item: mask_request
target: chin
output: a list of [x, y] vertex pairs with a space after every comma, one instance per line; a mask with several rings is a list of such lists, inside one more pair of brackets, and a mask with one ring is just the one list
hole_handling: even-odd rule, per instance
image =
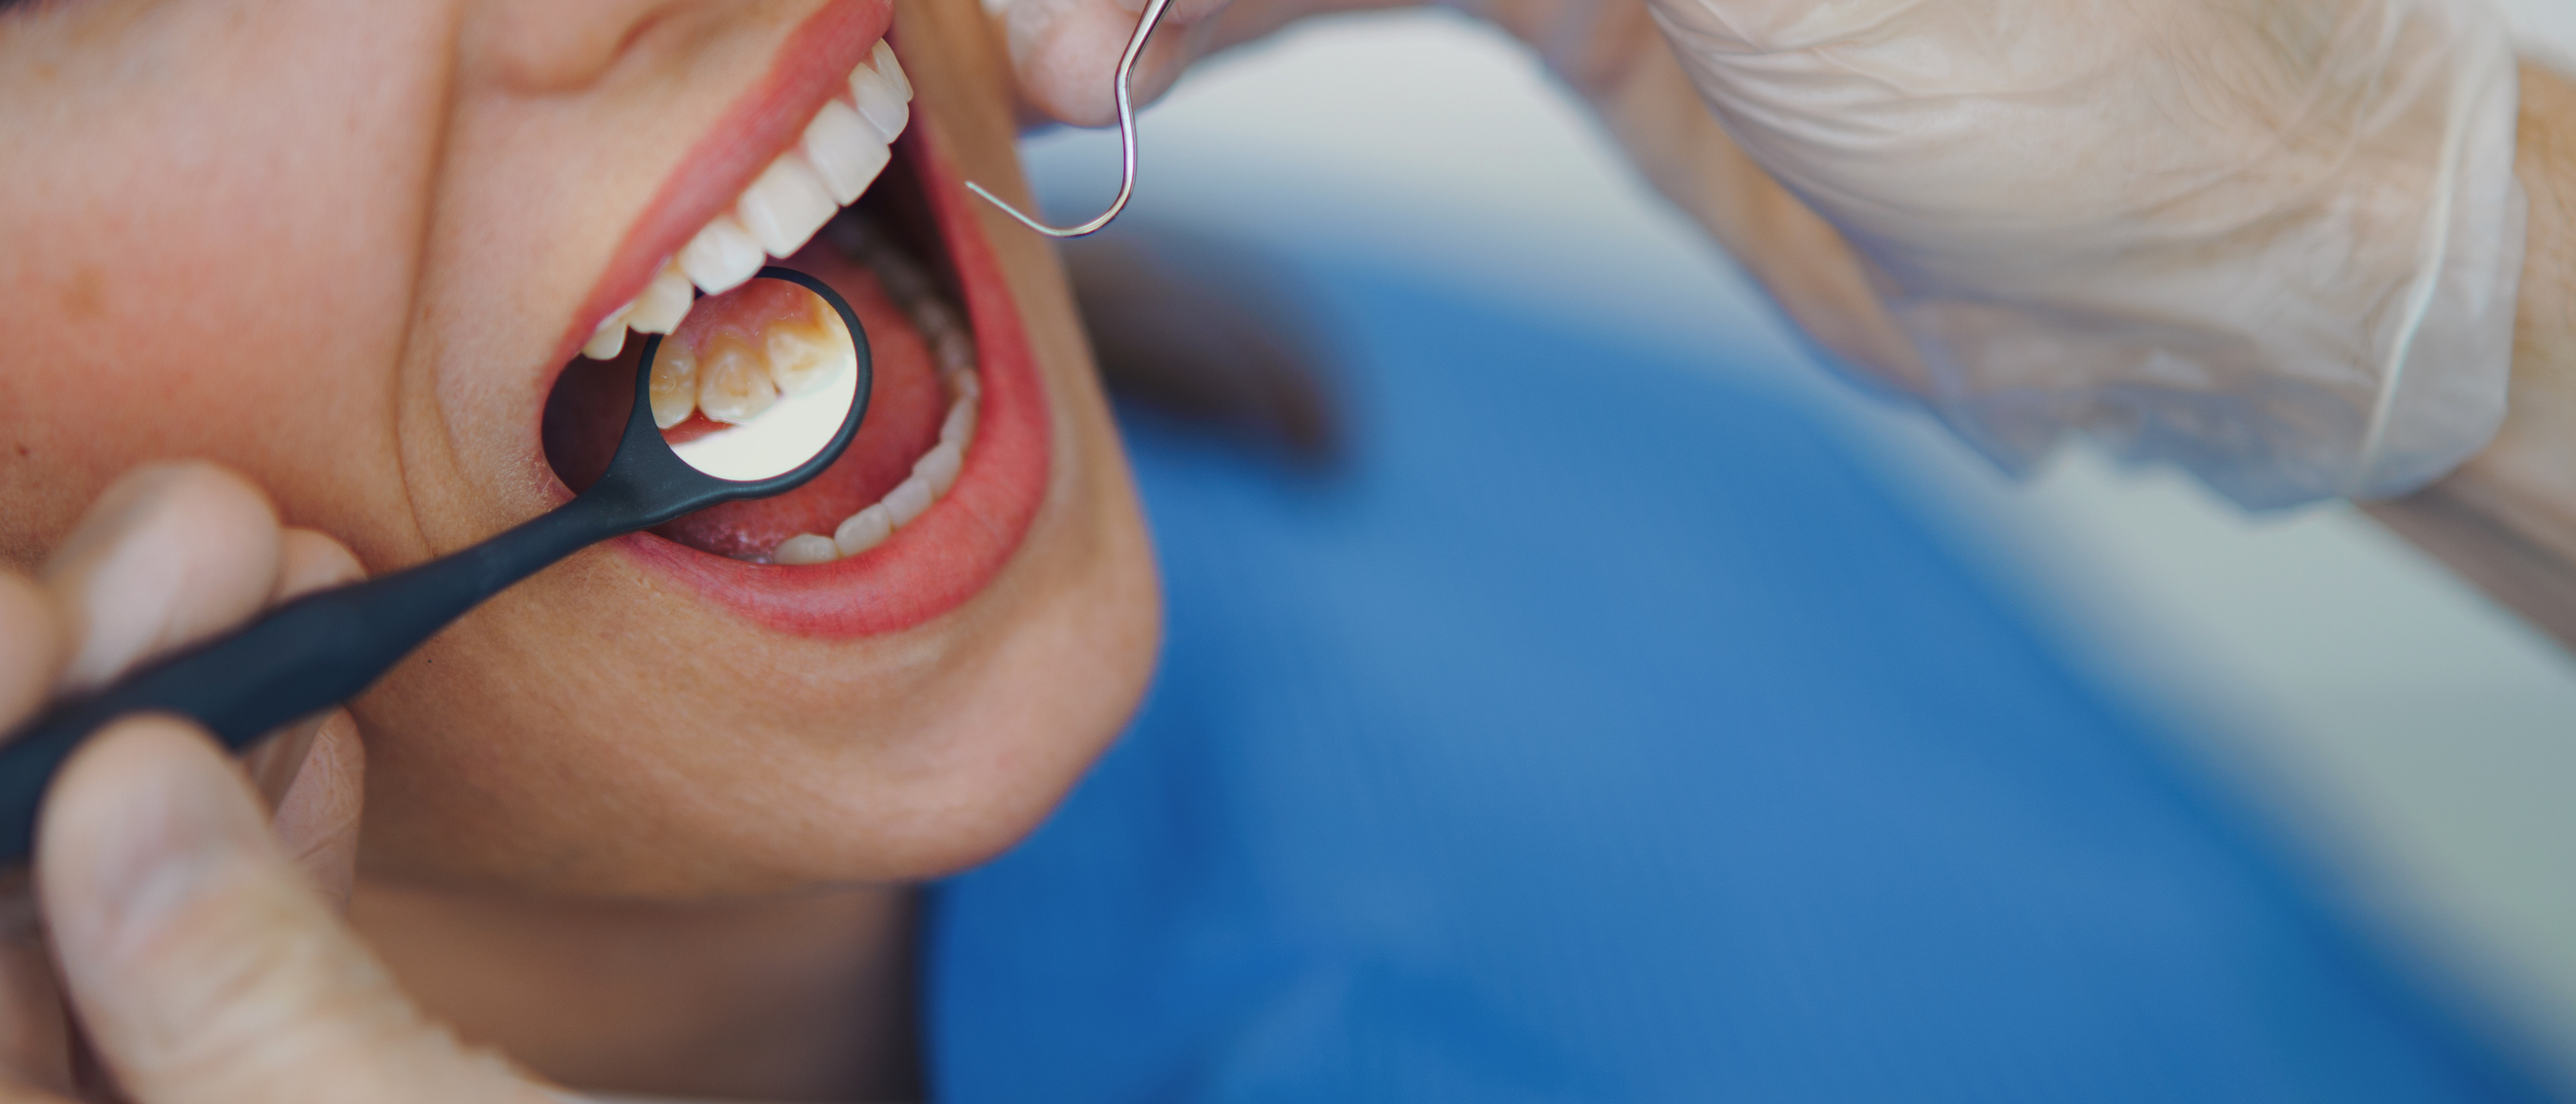
[[[784, 263], [824, 279], [852, 303], [867, 330], [875, 371], [868, 418], [845, 456], [794, 493], [719, 508], [588, 550], [500, 596], [436, 639], [355, 704], [370, 754], [363, 869], [371, 877], [526, 894], [689, 900], [932, 878], [991, 856], [1033, 828], [1126, 722], [1153, 664], [1160, 618], [1150, 547], [1053, 251], [971, 199], [963, 181], [1017, 180], [996, 58], [971, 6], [842, 0], [812, 16], [727, 116], [694, 144], [584, 290], [552, 349], [533, 349], [517, 408], [475, 411], [522, 427], [515, 457], [451, 492], [499, 514], [531, 515], [568, 499], [598, 474], [631, 399], [639, 332], [670, 333], [695, 293], [725, 294], [761, 263]], [[719, 416], [729, 409], [708, 383], [665, 423]]]

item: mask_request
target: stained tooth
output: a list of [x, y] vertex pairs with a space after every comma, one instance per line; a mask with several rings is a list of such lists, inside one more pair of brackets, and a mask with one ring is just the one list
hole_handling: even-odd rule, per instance
[[880, 504], [887, 510], [890, 520], [898, 527], [909, 523], [929, 507], [935, 496], [927, 481], [916, 474], [907, 477], [896, 489], [886, 495]]
[[954, 442], [962, 449], [971, 442], [974, 429], [975, 413], [974, 404], [961, 400], [952, 406], [941, 427], [939, 438], [942, 443]]
[[802, 155], [792, 151], [778, 157], [744, 193], [736, 204], [736, 216], [758, 244], [772, 256], [784, 258], [796, 252], [834, 214], [838, 206]]
[[802, 565], [827, 563], [839, 558], [839, 552], [833, 539], [814, 534], [800, 534], [782, 541], [771, 554], [771, 563], [779, 565]]
[[699, 232], [678, 254], [678, 263], [691, 281], [708, 294], [717, 294], [739, 285], [758, 272], [765, 260], [762, 248], [729, 213], [718, 216]]
[[716, 337], [701, 354], [698, 406], [710, 419], [739, 425], [749, 421], [774, 404], [779, 396], [760, 355], [729, 335]]
[[818, 318], [806, 322], [784, 320], [771, 325], [765, 330], [764, 343], [770, 376], [783, 395], [792, 396], [806, 394], [836, 379], [847, 364], [841, 343], [835, 340]]
[[585, 344], [582, 350], [582, 355], [595, 360], [606, 360], [617, 356], [622, 350], [626, 331], [625, 320], [625, 310], [621, 309], [602, 321], [599, 327]]
[[626, 324], [637, 332], [670, 334], [685, 316], [694, 301], [691, 280], [674, 261], [658, 273], [629, 310]]
[[893, 138], [900, 135], [908, 120], [908, 105], [901, 91], [888, 79], [869, 67], [862, 65], [852, 70], [849, 80], [858, 112], [891, 142]]
[[870, 63], [898, 89], [904, 99], [908, 102], [914, 97], [914, 90], [906, 75], [901, 68], [898, 60], [888, 44], [881, 40], [872, 49]]
[[855, 556], [884, 541], [892, 532], [894, 523], [885, 505], [880, 503], [865, 508], [844, 521], [835, 531], [833, 541], [842, 557]]
[[806, 129], [801, 151], [836, 204], [845, 205], [857, 199], [891, 159], [886, 139], [853, 108], [837, 99], [829, 100]]
[[686, 420], [696, 408], [699, 391], [698, 359], [695, 352], [679, 341], [665, 340], [657, 351], [648, 386], [648, 399], [657, 427], [668, 429]]
[[963, 446], [955, 442], [943, 440], [915, 463], [912, 476], [926, 481], [934, 495], [944, 495], [954, 483], [962, 466]]

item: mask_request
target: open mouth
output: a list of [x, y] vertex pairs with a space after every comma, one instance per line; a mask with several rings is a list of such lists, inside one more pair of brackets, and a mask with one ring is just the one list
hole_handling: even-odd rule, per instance
[[[598, 321], [547, 397], [542, 424], [544, 458], [571, 492], [585, 488], [603, 472], [630, 410], [644, 333], [666, 334], [649, 389], [655, 420], [674, 441], [750, 418], [800, 381], [805, 317], [763, 301], [768, 282], [745, 284], [770, 259], [822, 279], [850, 303], [865, 330], [874, 369], [868, 416], [846, 453], [823, 473], [786, 495], [718, 506], [614, 543], [613, 547], [753, 617], [789, 631], [838, 636], [894, 631], [950, 610], [983, 589], [1018, 547], [1044, 493], [1048, 461], [1048, 418], [1030, 351], [1000, 271], [931, 130], [910, 112], [911, 84], [881, 38], [838, 84], [806, 89], [811, 111], [737, 195], [655, 264], [641, 291]], [[777, 105], [753, 102], [744, 111], [774, 117]]]

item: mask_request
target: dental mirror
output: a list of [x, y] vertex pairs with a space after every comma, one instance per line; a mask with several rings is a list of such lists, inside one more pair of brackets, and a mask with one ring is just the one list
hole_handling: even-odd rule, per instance
[[30, 853], [38, 805], [54, 772], [89, 734], [120, 717], [146, 711], [191, 717], [237, 753], [284, 725], [325, 711], [359, 694], [430, 636], [486, 599], [582, 548], [725, 502], [774, 496], [801, 486], [841, 457], [865, 417], [873, 375], [867, 336], [848, 303], [821, 281], [794, 270], [771, 265], [739, 289], [700, 299], [672, 336], [646, 339], [625, 427], [604, 474], [570, 502], [472, 547], [395, 573], [300, 597], [231, 632], [147, 664], [95, 694], [56, 703], [0, 745], [0, 862], [23, 862]]

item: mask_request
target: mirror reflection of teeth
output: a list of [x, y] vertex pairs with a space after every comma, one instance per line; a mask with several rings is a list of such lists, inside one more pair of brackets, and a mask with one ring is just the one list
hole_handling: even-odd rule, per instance
[[829, 99], [808, 124], [797, 146], [780, 154], [750, 185], [729, 210], [716, 216], [669, 260], [641, 295], [604, 318], [582, 350], [585, 356], [604, 360], [619, 354], [629, 332], [670, 334], [688, 310], [693, 286], [711, 296], [741, 285], [772, 257], [789, 257], [841, 208], [855, 201], [889, 164], [891, 144], [908, 123], [911, 86], [890, 48], [881, 40], [849, 75], [845, 98]]
[[833, 243], [854, 260], [867, 264], [933, 353], [950, 402], [935, 445], [915, 461], [911, 474], [881, 499], [844, 519], [829, 536], [810, 533], [786, 538], [766, 558], [776, 565], [820, 564], [866, 552], [924, 513], [953, 487], [976, 433], [981, 391], [973, 336], [960, 315], [938, 296], [926, 274], [903, 252], [853, 220], [844, 219], [832, 224], [845, 234]]
[[[740, 321], [698, 326], [666, 337], [656, 352], [648, 381], [648, 398], [657, 428], [668, 430], [687, 420], [693, 412], [702, 412], [712, 421], [738, 425], [752, 421], [781, 398], [812, 394], [854, 368], [838, 317], [818, 297], [797, 295], [787, 313], [759, 317], [756, 333], [743, 333]], [[705, 302], [713, 305], [735, 299], [710, 296]], [[763, 308], [751, 307], [756, 317]]]

